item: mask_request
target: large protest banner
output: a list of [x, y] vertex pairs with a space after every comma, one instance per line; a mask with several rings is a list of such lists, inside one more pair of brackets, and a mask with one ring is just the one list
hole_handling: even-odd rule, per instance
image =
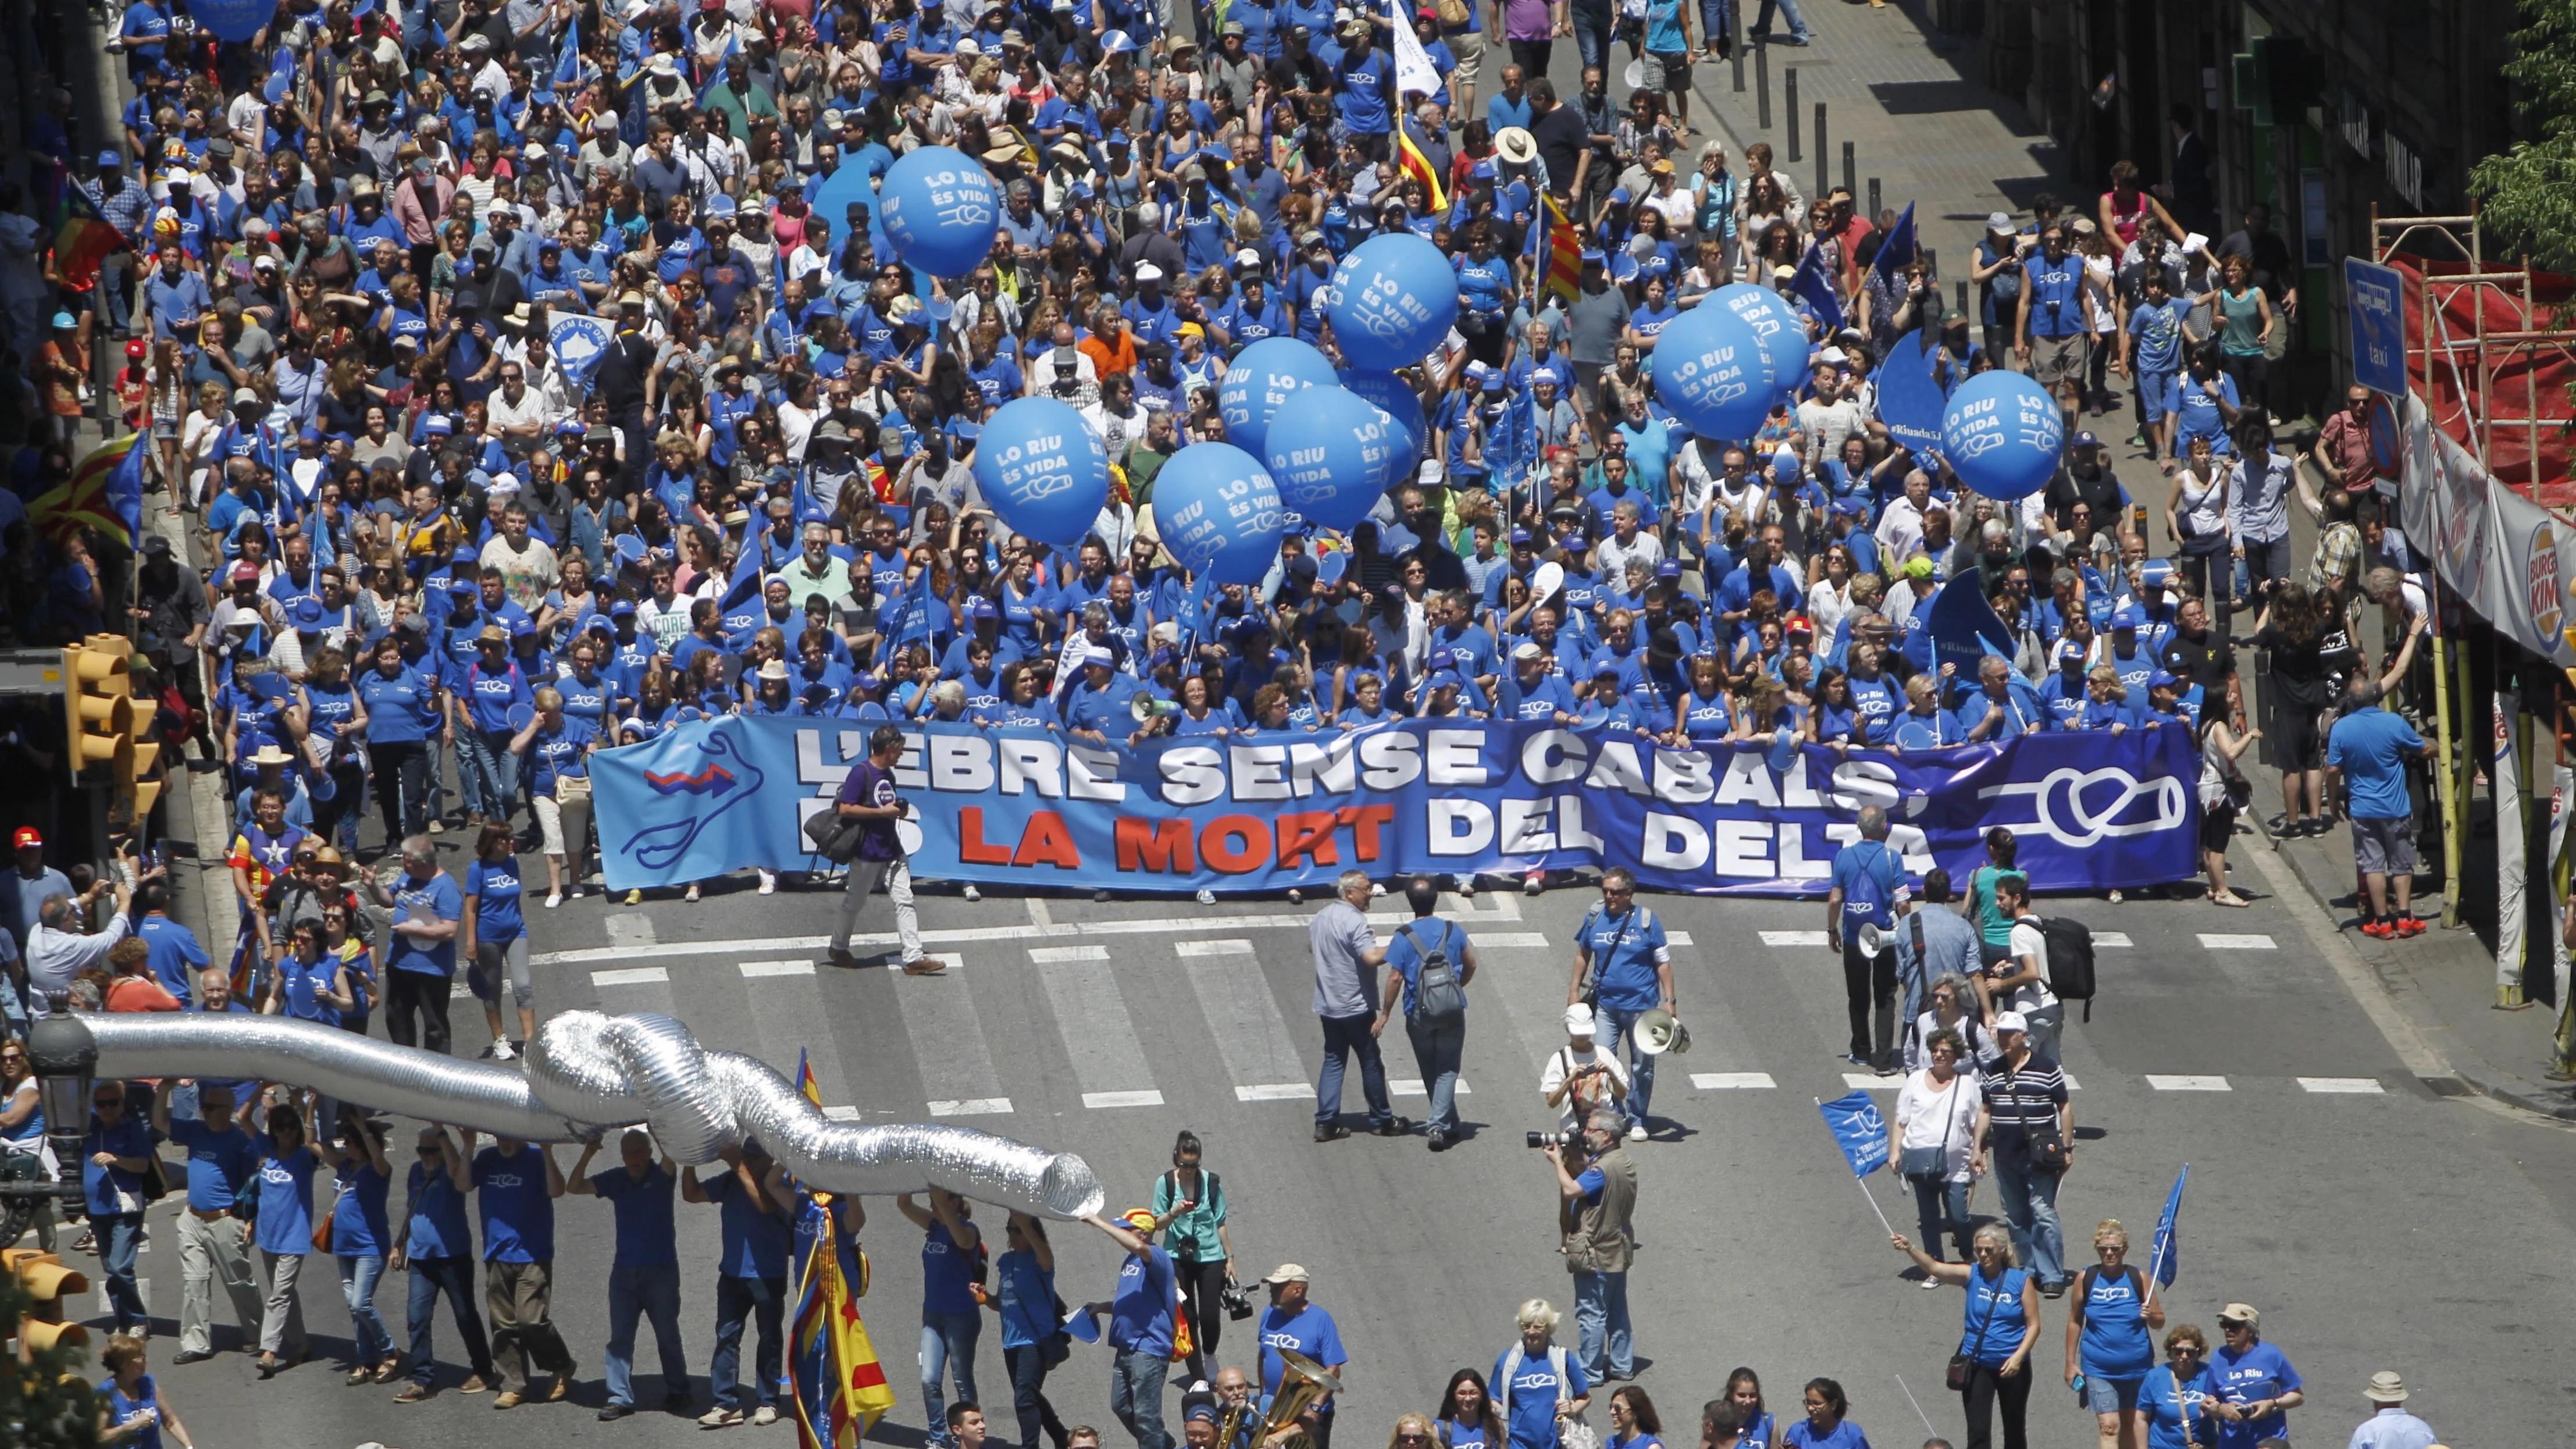
[[[1853, 838], [1860, 808], [1885, 807], [1910, 870], [1946, 866], [1957, 876], [1984, 860], [1982, 833], [2001, 824], [2020, 837], [2020, 862], [2040, 891], [2097, 890], [2182, 880], [2196, 872], [2197, 762], [2185, 730], [2030, 735], [2010, 742], [1902, 754], [1769, 744], [1675, 750], [1592, 731], [1465, 720], [1401, 720], [1352, 733], [1159, 740], [1134, 749], [954, 724], [910, 724], [895, 778], [910, 807], [900, 829], [916, 874], [925, 878], [1140, 891], [1253, 891], [1315, 886], [1354, 866], [1377, 876], [1628, 865], [1648, 887], [1676, 892], [1821, 895], [1835, 850]], [[653, 741], [594, 756], [595, 801], [604, 871], [612, 889], [696, 881], [755, 864], [783, 870], [815, 867], [800, 823], [825, 807], [875, 723], [736, 716], [684, 725]]]

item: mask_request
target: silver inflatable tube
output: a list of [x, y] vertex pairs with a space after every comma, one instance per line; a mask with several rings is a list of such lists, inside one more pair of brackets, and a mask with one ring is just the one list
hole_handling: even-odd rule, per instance
[[568, 1012], [548, 1020], [528, 1047], [523, 1070], [464, 1061], [315, 1024], [280, 1018], [181, 1014], [83, 1014], [100, 1049], [96, 1073], [101, 1079], [184, 1076], [288, 1081], [379, 1109], [533, 1141], [577, 1140], [601, 1130], [646, 1124], [675, 1158], [693, 1165], [751, 1137], [811, 1187], [842, 1193], [892, 1193], [937, 1185], [979, 1201], [1062, 1219], [1098, 1213], [1106, 1195], [1082, 1158], [1040, 1149], [972, 1129], [941, 1125], [859, 1126], [831, 1121], [788, 1080], [754, 1057], [701, 1047], [682, 1024], [666, 1016]]

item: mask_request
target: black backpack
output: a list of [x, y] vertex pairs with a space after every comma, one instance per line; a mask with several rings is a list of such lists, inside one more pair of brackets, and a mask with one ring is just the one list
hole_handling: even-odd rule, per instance
[[2097, 991], [2093, 939], [2089, 926], [2067, 917], [2048, 917], [2038, 922], [2046, 946], [2048, 986], [2051, 992], [2063, 1000], [2082, 1001], [2085, 1005], [2084, 1020], [2090, 1022], [2090, 1004]]
[[1467, 1006], [1454, 965], [1444, 949], [1451, 925], [1445, 923], [1440, 945], [1428, 945], [1409, 922], [1397, 932], [1410, 938], [1420, 956], [1415, 993], [1415, 1017], [1429, 1023], [1444, 1023], [1462, 1018]]

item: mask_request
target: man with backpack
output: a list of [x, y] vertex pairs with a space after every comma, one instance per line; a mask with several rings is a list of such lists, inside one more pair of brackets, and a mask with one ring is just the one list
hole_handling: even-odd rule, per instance
[[1459, 1128], [1454, 1099], [1466, 1025], [1465, 987], [1477, 970], [1476, 956], [1463, 927], [1434, 915], [1438, 892], [1430, 877], [1418, 875], [1408, 881], [1404, 893], [1416, 919], [1397, 930], [1385, 949], [1388, 974], [1373, 1035], [1379, 1035], [1400, 1000], [1407, 1034], [1429, 1095], [1428, 1146], [1432, 1152], [1446, 1151], [1454, 1142]]
[[1635, 1024], [1644, 1011], [1659, 1008], [1670, 1015], [1679, 1015], [1665, 928], [1651, 910], [1634, 899], [1635, 881], [1627, 867], [1613, 866], [1601, 875], [1602, 902], [1589, 910], [1578, 928], [1567, 1006], [1588, 1005], [1595, 1016], [1599, 1050], [1615, 1060], [1624, 1037], [1629, 1045], [1628, 1078], [1631, 1085], [1621, 1104], [1629, 1140], [1645, 1140], [1656, 1058], [1637, 1046]]
[[2007, 959], [1988, 971], [1988, 994], [1993, 1011], [2019, 1013], [2027, 1023], [2033, 1050], [2051, 1061], [2058, 1060], [2065, 1010], [2063, 1002], [2053, 990], [2047, 924], [2029, 908], [2027, 877], [2007, 874], [1994, 885], [1998, 907], [2014, 920]]
[[[1884, 809], [1870, 805], [1858, 813], [1858, 839], [1838, 851], [1832, 864], [1828, 899], [1827, 943], [1841, 953], [1844, 965], [1850, 1035], [1849, 1061], [1886, 1073], [1896, 1070], [1897, 1008], [1896, 954], [1886, 935], [1896, 926], [1896, 907], [1906, 896], [1903, 858], [1887, 844], [1889, 823]], [[1872, 926], [1882, 935], [1875, 951], [1863, 949], [1862, 932]], [[1874, 1035], [1871, 1017], [1873, 1003], [1877, 1013]]]

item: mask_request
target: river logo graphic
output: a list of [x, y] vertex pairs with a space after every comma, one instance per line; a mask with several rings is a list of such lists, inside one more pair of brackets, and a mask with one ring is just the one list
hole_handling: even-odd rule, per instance
[[618, 853], [632, 856], [643, 867], [656, 873], [668, 869], [686, 855], [711, 824], [746, 801], [759, 797], [766, 773], [743, 755], [731, 731], [716, 728], [701, 735], [668, 737], [681, 747], [672, 752], [671, 768], [641, 772], [649, 791], [647, 816], [617, 848]]

